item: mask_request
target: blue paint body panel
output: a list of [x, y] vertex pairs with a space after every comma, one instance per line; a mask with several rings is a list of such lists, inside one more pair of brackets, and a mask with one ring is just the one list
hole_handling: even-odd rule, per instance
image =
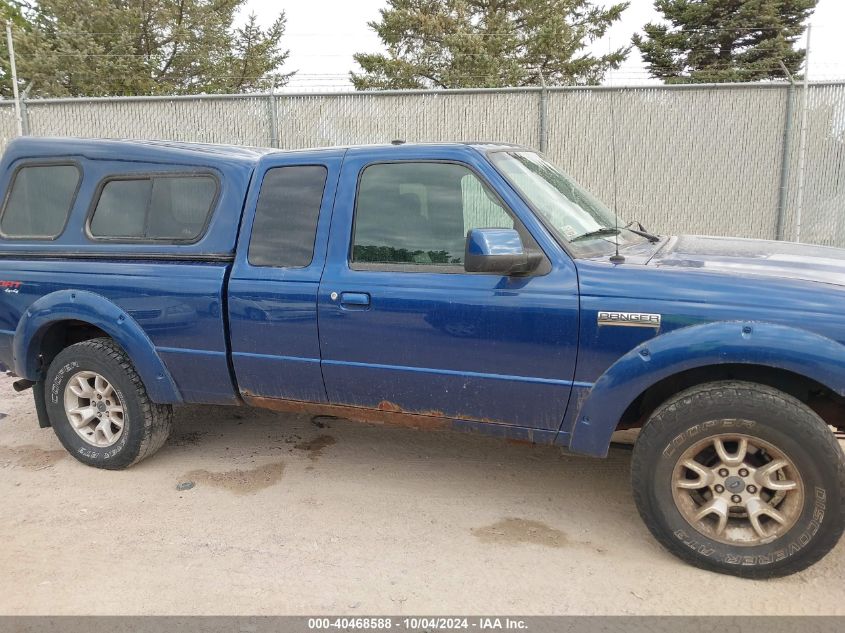
[[[226, 328], [223, 316], [225, 300], [224, 288], [237, 240], [237, 230], [253, 169], [265, 152], [239, 148], [162, 142], [27, 138], [10, 141], [0, 165], [0, 184], [5, 194], [15, 169], [28, 163], [74, 162], [83, 174], [64, 232], [56, 240], [0, 239], [0, 279], [20, 282], [17, 292], [0, 291], [0, 330], [16, 332], [13, 355], [0, 344], [0, 361], [28, 379], [38, 378], [38, 344], [46, 326], [69, 320], [84, 322], [104, 330], [125, 347], [138, 369], [152, 397], [160, 403], [198, 402], [216, 404], [237, 404], [239, 400], [229, 368]], [[202, 237], [193, 244], [135, 243], [95, 240], [87, 235], [85, 226], [95, 193], [105, 177], [146, 173], [210, 173], [220, 185], [212, 217]], [[25, 316], [51, 295], [60, 303], [43, 308], [35, 318]], [[90, 300], [72, 302], [61, 292], [74, 290]], [[117, 315], [124, 315], [124, 322], [116, 326]]]
[[[20, 291], [0, 302], [0, 329], [15, 329], [14, 355], [0, 358], [19, 375], [33, 380], [38, 377], [37, 355], [41, 338], [50, 325], [70, 320], [88, 323], [105, 331], [129, 352], [151, 394], [158, 402], [182, 402], [184, 393], [193, 393], [195, 398], [185, 400], [207, 403], [235, 403], [236, 395], [227, 365], [227, 344], [220, 314], [225, 266], [193, 263], [110, 262], [106, 273], [102, 262], [83, 260], [65, 260], [57, 272], [56, 260], [2, 261], [3, 272], [22, 282]], [[163, 365], [161, 347], [179, 351], [182, 362]], [[203, 371], [226, 380], [209, 381]]]
[[[702, 367], [745, 365], [777, 369], [808, 378], [845, 397], [845, 250], [749, 240], [681, 237], [626, 246], [622, 265], [611, 263], [607, 254], [575, 258], [487, 160], [492, 146], [460, 144], [382, 146], [286, 151], [161, 142], [22, 138], [10, 142], [0, 165], [0, 187], [6, 192], [15, 169], [29, 163], [74, 162], [83, 175], [65, 230], [54, 240], [0, 238], [0, 366], [33, 381], [43, 377], [42, 344], [50, 329], [81, 323], [99, 328], [126, 349], [155, 402], [242, 404], [242, 398], [422, 414], [445, 421], [451, 428], [540, 443], [555, 443], [585, 454], [603, 456], [622, 414], [646, 389], [679, 373]], [[545, 261], [535, 274], [520, 277], [426, 269], [375, 269], [349, 264], [358, 177], [369, 164], [402, 161], [439, 161], [464, 165], [493, 190], [544, 253]], [[211, 174], [220, 186], [207, 230], [192, 244], [128, 243], [93, 240], [84, 230], [92, 200], [103, 179], [113, 175], [186, 172]], [[287, 165], [320, 165], [327, 173], [311, 264], [301, 269], [252, 266], [247, 255], [260, 188], [267, 170]], [[598, 325], [599, 311], [661, 314], [660, 327]], [[496, 252], [518, 252], [516, 238]], [[470, 244], [481, 253], [491, 245]]]
[[[348, 261], [355, 195], [338, 196], [334, 208], [327, 261], [320, 286], [319, 311], [321, 354], [328, 401], [333, 404], [406, 411], [555, 431], [560, 427], [575, 372], [578, 329], [578, 297], [576, 272], [572, 260], [556, 247], [537, 220], [480, 153], [470, 147], [436, 146], [410, 146], [349, 149], [344, 162], [338, 190], [354, 193], [361, 172], [372, 163], [407, 160], [446, 160], [466, 165], [495, 189], [548, 255], [551, 271], [541, 276], [515, 277], [487, 274], [353, 270]], [[333, 293], [365, 293], [371, 298], [367, 309], [355, 309], [331, 298]]]
[[[317, 150], [306, 152], [269, 154], [260, 161], [255, 173], [255, 185], [248, 194], [243, 221], [243, 236], [238, 250], [228, 288], [229, 314], [233, 362], [241, 391], [255, 396], [325, 403], [326, 397], [321, 369], [317, 313], [317, 296], [325, 258], [336, 188], [344, 150]], [[326, 186], [321, 204], [312, 262], [305, 268], [280, 268], [253, 266], [248, 260], [249, 238], [251, 234], [261, 183], [267, 170], [287, 165], [320, 165], [327, 169]]]
[[[791, 267], [804, 270], [806, 279], [755, 274], [738, 275], [706, 270], [706, 265], [662, 267], [658, 262], [663, 252], [671, 253], [675, 245], [671, 239], [647, 265], [637, 263], [614, 266], [605, 260], [578, 260], [581, 297], [581, 330], [577, 381], [596, 383], [590, 393], [582, 394], [580, 405], [573, 401], [560, 431], [572, 434], [557, 441], [579, 452], [598, 455], [605, 454], [611, 433], [628, 405], [646, 389], [668, 376], [697, 367], [728, 364], [745, 364], [786, 370], [813, 379], [840, 395], [845, 394], [845, 321], [840, 316], [845, 295], [842, 287], [814, 279], [822, 265], [845, 272], [845, 251], [820, 247], [801, 247], [805, 260], [789, 259]], [[598, 310], [657, 313], [663, 315], [660, 329], [598, 326]], [[795, 245], [746, 240], [719, 240], [737, 244], [737, 259], [765, 259], [765, 253], [791, 252]]]

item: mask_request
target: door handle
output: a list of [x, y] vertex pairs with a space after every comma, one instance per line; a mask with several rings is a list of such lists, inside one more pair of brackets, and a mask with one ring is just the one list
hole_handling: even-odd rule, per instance
[[368, 293], [350, 292], [342, 292], [340, 295], [340, 302], [341, 306], [353, 309], [364, 309], [370, 306], [370, 296]]

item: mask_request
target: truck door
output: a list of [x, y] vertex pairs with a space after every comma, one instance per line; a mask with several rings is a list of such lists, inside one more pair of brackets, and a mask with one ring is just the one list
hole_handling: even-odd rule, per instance
[[[329, 403], [383, 409], [557, 431], [564, 415], [574, 376], [578, 325], [577, 279], [573, 262], [550, 238], [527, 208], [480, 154], [469, 148], [410, 147], [349, 150], [344, 161], [331, 231], [328, 257], [319, 292], [319, 320], [323, 372]], [[517, 228], [530, 247], [544, 250], [547, 259], [536, 273], [526, 277], [504, 277], [498, 274], [465, 273], [462, 264], [467, 230], [490, 227]]]
[[324, 264], [332, 205], [343, 155], [343, 150], [324, 150], [305, 153], [271, 154], [260, 161], [246, 205], [236, 257], [228, 288], [228, 303], [232, 357], [240, 392], [263, 397], [325, 402], [326, 396], [322, 380], [317, 322], [317, 293]]

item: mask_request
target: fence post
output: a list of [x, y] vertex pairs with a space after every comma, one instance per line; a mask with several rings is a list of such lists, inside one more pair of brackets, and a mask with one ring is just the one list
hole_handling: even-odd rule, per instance
[[30, 130], [28, 112], [26, 99], [21, 100], [20, 110], [21, 114], [21, 132], [24, 137], [30, 135]]
[[21, 115], [22, 135], [27, 136], [31, 134], [27, 105], [29, 94], [34, 82], [30, 82], [25, 88], [21, 94]]
[[269, 103], [269, 120], [271, 137], [270, 140], [270, 146], [274, 148], [279, 148], [278, 129], [278, 114], [276, 96], [272, 90], [268, 95]]
[[548, 90], [544, 79], [542, 73], [540, 73], [541, 89], [539, 95], [539, 149], [541, 153], [547, 152], [548, 138], [547, 109], [548, 107]]
[[776, 240], [784, 240], [786, 206], [789, 180], [789, 168], [791, 148], [792, 125], [794, 108], [794, 82], [792, 76], [788, 75], [789, 82], [786, 96], [784, 128], [783, 135], [779, 190], [777, 211]]

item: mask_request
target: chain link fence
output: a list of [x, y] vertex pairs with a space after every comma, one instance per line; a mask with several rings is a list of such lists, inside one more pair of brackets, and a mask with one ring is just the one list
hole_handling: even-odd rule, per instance
[[[800, 134], [804, 88], [785, 84], [751, 84], [434, 91], [405, 91], [186, 97], [145, 97], [24, 101], [22, 111], [24, 132], [31, 135], [161, 139], [291, 148], [387, 142], [399, 138], [409, 141], [506, 141], [539, 149], [608, 204], [616, 204], [621, 216], [662, 233], [691, 233], [794, 240], [797, 230], [797, 210], [801, 204], [801, 241], [845, 247], [845, 83], [810, 83], [808, 97], [804, 185], [799, 199]], [[13, 103], [0, 103], [0, 144], [17, 135]]]

